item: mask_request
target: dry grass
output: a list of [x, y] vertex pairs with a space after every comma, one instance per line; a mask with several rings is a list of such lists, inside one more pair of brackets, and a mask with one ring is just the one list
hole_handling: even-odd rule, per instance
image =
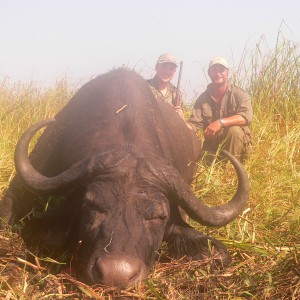
[[[251, 182], [251, 194], [248, 207], [240, 218], [227, 226], [219, 229], [208, 229], [192, 222], [195, 227], [202, 231], [209, 233], [223, 242], [232, 254], [233, 262], [227, 269], [211, 271], [209, 261], [197, 262], [170, 261], [163, 249], [161, 253], [161, 261], [157, 262], [150, 274], [148, 280], [135, 287], [122, 290], [113, 287], [97, 286], [87, 286], [76, 279], [71, 267], [52, 260], [39, 257], [29, 251], [24, 245], [22, 240], [9, 227], [0, 231], [0, 299], [7, 299], [248, 299], [300, 299], [300, 230], [300, 131], [299, 118], [300, 114], [299, 49], [298, 45], [279, 37], [276, 49], [263, 53], [261, 43], [243, 58], [234, 79], [252, 95], [255, 117], [252, 127], [254, 137], [253, 152], [245, 163]], [[52, 116], [64, 105], [74, 92], [63, 79], [53, 89], [42, 91], [34, 86], [10, 85], [4, 80], [0, 85], [0, 139], [0, 192], [3, 193], [14, 173], [13, 160], [14, 145], [22, 131], [38, 120]], [[193, 185], [195, 193], [210, 205], [228, 200], [235, 191], [236, 183], [234, 172], [229, 164], [216, 163], [207, 168], [199, 162], [199, 170]]]
[[269, 244], [243, 243], [228, 242], [227, 245], [231, 250], [233, 257], [233, 262], [229, 268], [212, 272], [209, 267], [209, 261], [181, 262], [183, 261], [157, 262], [148, 280], [135, 287], [121, 290], [113, 287], [99, 286], [88, 286], [79, 281], [75, 277], [70, 275], [68, 268], [56, 274], [49, 273], [49, 264], [56, 264], [56, 262], [46, 262], [34, 256], [25, 248], [21, 239], [16, 235], [7, 230], [2, 230], [0, 234], [1, 239], [0, 258], [0, 295], [1, 299], [144, 299], [298, 299], [300, 295], [300, 282], [299, 249], [294, 247], [274, 248]]

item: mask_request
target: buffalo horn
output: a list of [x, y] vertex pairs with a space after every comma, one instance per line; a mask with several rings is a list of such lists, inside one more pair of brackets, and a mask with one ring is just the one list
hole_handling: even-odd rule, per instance
[[231, 222], [242, 213], [248, 200], [250, 192], [250, 187], [248, 175], [241, 162], [228, 152], [223, 149], [223, 155], [228, 158], [233, 165], [237, 173], [238, 181], [238, 185], [236, 193], [228, 203], [214, 207], [210, 207], [202, 203], [201, 200], [197, 198], [190, 187], [174, 167], [169, 165], [163, 165], [162, 162], [154, 162], [153, 160], [147, 165], [151, 172], [156, 178], [157, 184], [164, 182], [167, 193], [173, 195], [170, 197], [176, 201], [180, 207], [181, 206], [190, 217], [201, 224], [214, 227], [223, 226]]
[[45, 126], [55, 122], [55, 119], [48, 119], [36, 123], [23, 133], [16, 146], [15, 153], [15, 165], [17, 172], [21, 179], [30, 189], [41, 192], [52, 191], [68, 187], [81, 179], [85, 176], [90, 176], [96, 172], [99, 173], [104, 171], [117, 165], [128, 157], [128, 153], [112, 151], [105, 152], [94, 157], [84, 159], [72, 165], [70, 168], [54, 177], [47, 177], [38, 172], [32, 165], [28, 156], [28, 150], [31, 139], [38, 130]]

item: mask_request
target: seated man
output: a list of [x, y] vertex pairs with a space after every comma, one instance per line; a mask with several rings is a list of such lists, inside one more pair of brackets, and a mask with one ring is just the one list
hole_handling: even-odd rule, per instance
[[208, 72], [211, 82], [207, 87], [206, 91], [201, 94], [195, 103], [192, 114], [187, 124], [189, 128], [195, 131], [202, 129], [204, 133], [203, 151], [207, 151], [215, 153], [221, 143], [223, 148], [228, 151], [241, 161], [244, 160], [251, 147], [251, 133], [248, 126], [252, 121], [253, 113], [251, 101], [246, 92], [240, 88], [232, 84], [228, 80], [228, 75], [229, 67], [227, 62], [224, 58], [216, 57], [210, 61]]
[[166, 53], [161, 55], [158, 59], [155, 67], [156, 73], [154, 78], [147, 80], [148, 83], [156, 99], [159, 99], [168, 103], [175, 109], [182, 118], [184, 118], [182, 107], [182, 96], [180, 92], [171, 82], [175, 74], [178, 65], [175, 58], [172, 54]]

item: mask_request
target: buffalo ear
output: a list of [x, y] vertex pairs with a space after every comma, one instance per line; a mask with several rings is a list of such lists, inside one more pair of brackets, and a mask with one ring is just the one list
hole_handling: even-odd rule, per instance
[[207, 235], [202, 234], [194, 228], [172, 225], [174, 227], [169, 232], [165, 238], [168, 245], [168, 251], [170, 256], [177, 259], [184, 258], [187, 260], [198, 260], [211, 259], [213, 266], [226, 266], [230, 264], [231, 260], [230, 255], [224, 245], [215, 239]]
[[32, 247], [38, 246], [45, 250], [50, 249], [55, 251], [59, 251], [63, 250], [67, 248], [68, 241], [70, 240], [70, 233], [71, 231], [65, 220], [59, 220], [45, 216], [37, 216], [31, 218], [25, 225], [22, 231], [22, 236], [25, 241], [27, 245], [34, 246]]
[[[78, 224], [80, 208], [79, 208], [81, 204], [80, 199], [70, 197], [72, 198], [65, 201], [61, 204], [53, 208], [49, 208], [46, 212], [38, 213], [27, 221], [22, 231], [22, 235], [26, 243], [33, 246], [38, 246], [46, 250], [49, 249], [56, 251], [64, 251], [71, 248], [76, 241], [78, 232], [77, 228]], [[78, 195], [82, 194], [78, 191], [77, 191]]]

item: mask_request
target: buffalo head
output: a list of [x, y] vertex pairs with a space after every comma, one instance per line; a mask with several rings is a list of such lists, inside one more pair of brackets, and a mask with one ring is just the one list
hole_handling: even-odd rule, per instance
[[28, 146], [34, 134], [41, 128], [56, 120], [49, 120], [38, 123], [27, 130], [18, 142], [15, 153], [15, 163], [18, 174], [26, 187], [38, 194], [67, 194], [66, 200], [46, 212], [32, 218], [24, 229], [24, 237], [28, 242], [40, 244], [47, 248], [61, 250], [69, 249], [75, 253], [78, 272], [85, 282], [92, 283], [101, 283], [126, 287], [145, 279], [163, 240], [169, 244], [171, 253], [176, 257], [185, 256], [191, 259], [200, 259], [208, 255], [210, 245], [214, 246], [218, 260], [225, 265], [229, 260], [228, 253], [222, 245], [212, 238], [201, 234], [182, 220], [178, 206], [182, 207], [190, 217], [202, 224], [210, 226], [223, 226], [235, 219], [242, 211], [249, 196], [249, 183], [247, 174], [240, 162], [229, 154], [225, 153], [236, 169], [239, 181], [237, 192], [227, 204], [214, 207], [207, 207], [194, 195], [191, 189], [174, 167], [166, 163], [163, 158], [137, 156], [127, 151], [115, 149], [79, 161], [62, 173], [52, 177], [45, 177], [33, 167], [28, 157]]

